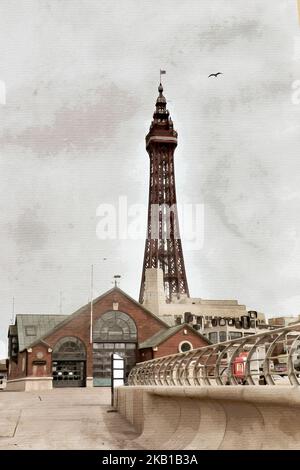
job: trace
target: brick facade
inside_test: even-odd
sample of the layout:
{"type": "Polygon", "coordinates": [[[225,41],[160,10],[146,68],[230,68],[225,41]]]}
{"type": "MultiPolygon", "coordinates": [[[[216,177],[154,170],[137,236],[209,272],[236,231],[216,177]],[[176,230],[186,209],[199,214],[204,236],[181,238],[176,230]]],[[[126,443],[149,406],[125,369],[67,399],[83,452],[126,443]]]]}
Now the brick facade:
{"type": "Polygon", "coordinates": [[[12,380],[13,379],[19,378],[26,377],[27,373],[26,374],[27,368],[26,370],[27,364],[27,356],[26,358],[27,352],[23,351],[18,353],[18,357],[17,362],[13,361],[14,360],[9,360],[8,374],[8,378],[12,380]]]}
{"type": "Polygon", "coordinates": [[[209,342],[191,329],[187,328],[183,325],[181,330],[177,332],[173,335],[154,348],[149,348],[140,350],[140,360],[141,362],[180,352],[179,350],[179,346],[181,342],[187,341],[191,343],[194,349],[207,346],[209,342]]]}
{"type": "Polygon", "coordinates": [[[180,343],[184,341],[187,341],[191,343],[194,349],[207,346],[209,342],[195,332],[190,329],[183,326],[181,330],[169,338],[161,344],[157,346],[158,350],[154,351],[154,358],[165,356],[170,354],[174,354],[179,352],[178,348],[180,343]]]}
{"type": "MultiPolygon", "coordinates": [[[[90,305],[86,305],[60,324],[46,336],[26,350],[19,352],[17,362],[10,359],[9,378],[11,380],[28,376],[31,377],[51,376],[52,372],[52,350],[60,339],[67,336],[76,337],[82,341],[86,350],[86,374],[89,378],[93,376],[93,351],[90,342],[90,305]]],[[[94,324],[104,313],[114,310],[117,306],[117,310],[125,313],[133,319],[137,328],[137,338],[138,344],[159,331],[169,328],[163,321],[153,315],[119,289],[116,288],[95,300],[93,307],[93,320],[94,324]]],[[[140,361],[139,356],[136,361],[140,361]]]]}
{"type": "MultiPolygon", "coordinates": [[[[86,377],[93,377],[93,348],[90,342],[90,305],[88,304],[60,323],[45,336],[33,343],[23,351],[19,352],[17,362],[10,360],[9,377],[10,380],[17,379],[24,377],[52,377],[52,351],[59,340],[65,337],[74,337],[79,339],[84,345],[86,352],[86,377]]],[[[180,341],[190,341],[194,348],[206,345],[205,339],[189,328],[183,328],[172,336],[159,345],[157,351],[153,351],[152,349],[139,351],[138,345],[160,332],[165,331],[169,329],[168,325],[160,319],[148,311],[118,288],[114,288],[94,301],[93,308],[93,325],[104,314],[113,310],[125,313],[134,321],[137,329],[137,347],[136,362],[140,362],[157,357],[177,353],[180,341]]]]}
{"type": "MultiPolygon", "coordinates": [[[[133,319],[136,325],[138,333],[138,343],[142,342],[162,329],[168,328],[163,322],[148,313],[140,306],[132,301],[119,290],[115,290],[102,298],[93,305],[93,320],[94,322],[105,313],[113,310],[113,304],[118,304],[118,310],[127,314],[133,319]]],[[[59,327],[51,334],[43,339],[52,349],[60,338],[67,336],[74,336],[78,338],[85,344],[87,356],[87,376],[91,377],[93,375],[92,346],[90,343],[90,308],[88,305],[85,310],[76,315],[59,327]]]]}

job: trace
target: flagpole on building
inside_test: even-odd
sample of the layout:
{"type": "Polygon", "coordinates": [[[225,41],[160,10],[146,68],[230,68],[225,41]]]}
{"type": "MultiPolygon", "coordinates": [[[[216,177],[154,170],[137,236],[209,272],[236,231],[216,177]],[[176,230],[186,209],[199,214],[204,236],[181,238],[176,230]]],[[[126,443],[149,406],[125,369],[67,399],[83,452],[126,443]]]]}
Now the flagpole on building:
{"type": "Polygon", "coordinates": [[[15,323],[14,322],[15,312],[15,299],[13,295],[12,300],[12,315],[11,324],[15,323]]]}
{"type": "Polygon", "coordinates": [[[93,340],[93,265],[91,265],[91,282],[90,305],[90,344],[92,344],[93,340]]]}
{"type": "Polygon", "coordinates": [[[62,291],[60,291],[60,300],[59,311],[61,315],[62,313],[62,291]]]}

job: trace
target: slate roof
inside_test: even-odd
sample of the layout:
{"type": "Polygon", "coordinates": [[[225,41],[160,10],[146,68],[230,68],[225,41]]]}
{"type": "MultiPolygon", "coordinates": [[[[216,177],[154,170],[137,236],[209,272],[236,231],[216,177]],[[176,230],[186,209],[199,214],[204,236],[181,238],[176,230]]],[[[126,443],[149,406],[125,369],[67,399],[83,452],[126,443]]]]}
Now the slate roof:
{"type": "Polygon", "coordinates": [[[60,323],[70,316],[69,315],[47,314],[18,314],[16,317],[16,326],[18,334],[19,350],[21,351],[29,346],[39,338],[44,336],[60,323]]]}
{"type": "Polygon", "coordinates": [[[162,343],[170,337],[172,336],[183,328],[188,329],[192,331],[197,335],[201,337],[207,344],[211,344],[211,342],[204,336],[196,330],[189,325],[187,324],[182,324],[171,327],[170,327],[166,330],[160,331],[139,345],[139,349],[143,349],[148,348],[155,347],[162,343]]]}

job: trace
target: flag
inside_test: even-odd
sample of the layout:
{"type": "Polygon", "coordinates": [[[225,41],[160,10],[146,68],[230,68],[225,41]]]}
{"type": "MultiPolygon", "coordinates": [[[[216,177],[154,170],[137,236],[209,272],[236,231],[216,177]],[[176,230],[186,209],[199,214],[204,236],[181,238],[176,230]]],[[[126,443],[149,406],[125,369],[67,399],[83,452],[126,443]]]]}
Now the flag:
{"type": "Polygon", "coordinates": [[[161,74],[166,74],[166,71],[165,70],[161,70],[160,68],[160,74],[163,75],[161,74]]]}

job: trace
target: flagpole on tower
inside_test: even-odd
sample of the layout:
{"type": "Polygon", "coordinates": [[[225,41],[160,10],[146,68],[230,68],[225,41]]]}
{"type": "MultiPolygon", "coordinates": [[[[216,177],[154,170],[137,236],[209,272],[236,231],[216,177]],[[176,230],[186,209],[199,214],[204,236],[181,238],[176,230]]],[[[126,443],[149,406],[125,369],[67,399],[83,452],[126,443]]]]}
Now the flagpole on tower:
{"type": "Polygon", "coordinates": [[[161,69],[160,70],[160,84],[161,82],[161,75],[166,74],[166,71],[161,69]]]}

